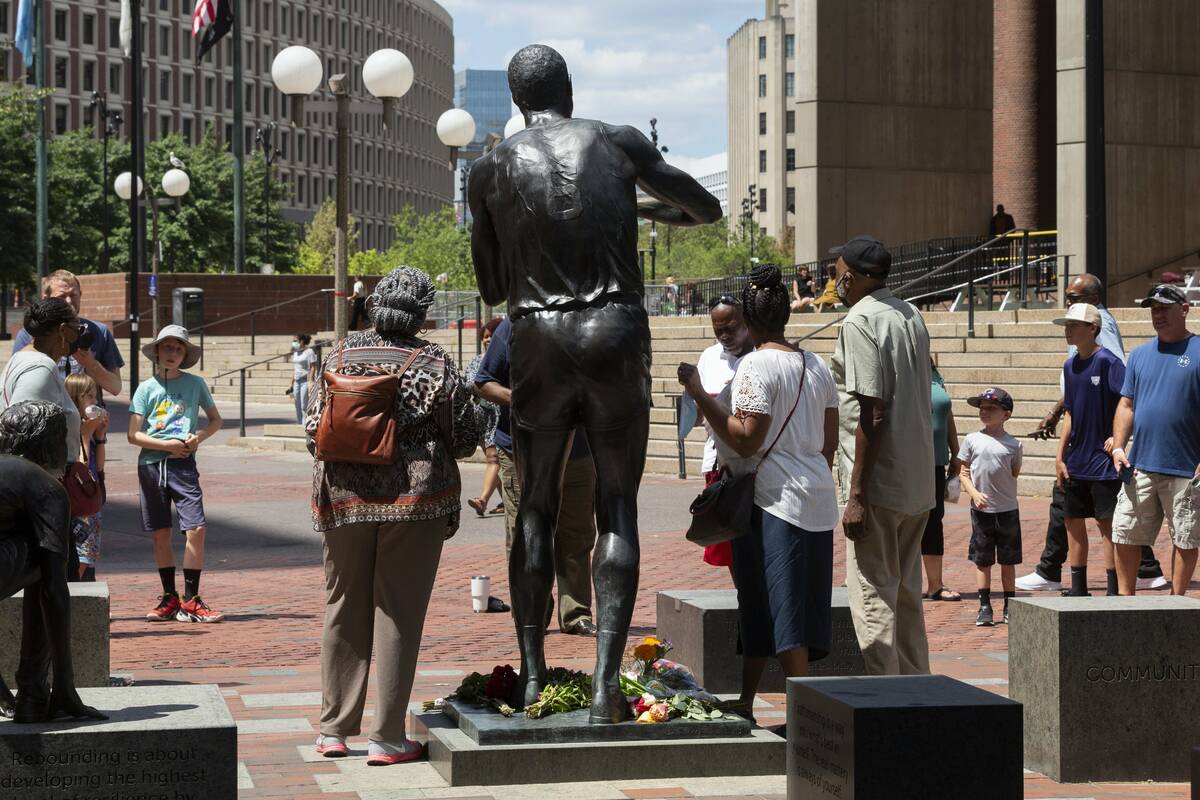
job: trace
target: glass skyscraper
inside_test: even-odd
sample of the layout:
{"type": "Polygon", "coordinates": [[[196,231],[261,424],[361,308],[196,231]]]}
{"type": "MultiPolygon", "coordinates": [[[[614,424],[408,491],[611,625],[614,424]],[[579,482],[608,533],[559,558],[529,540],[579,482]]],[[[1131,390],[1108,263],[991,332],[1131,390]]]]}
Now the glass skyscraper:
{"type": "MultiPolygon", "coordinates": [[[[454,105],[458,108],[464,109],[472,115],[476,124],[475,136],[468,149],[480,151],[489,132],[502,137],[505,125],[515,112],[512,103],[505,70],[466,69],[455,73],[454,105]]],[[[459,159],[455,191],[456,202],[461,203],[464,171],[468,162],[459,159]]],[[[459,219],[466,212],[464,204],[459,206],[459,219]]]]}

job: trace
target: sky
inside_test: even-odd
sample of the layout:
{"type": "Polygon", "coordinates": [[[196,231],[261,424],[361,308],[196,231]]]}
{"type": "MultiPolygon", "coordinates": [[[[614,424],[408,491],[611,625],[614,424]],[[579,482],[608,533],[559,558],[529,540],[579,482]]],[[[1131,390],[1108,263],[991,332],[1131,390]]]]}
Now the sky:
{"type": "Polygon", "coordinates": [[[438,0],[454,16],[455,69],[504,69],[510,57],[524,45],[538,43],[552,46],[564,56],[572,75],[576,116],[601,119],[612,124],[633,124],[649,135],[649,118],[657,118],[660,143],[681,160],[708,156],[726,150],[726,41],[746,20],[763,15],[763,0],[518,0],[438,0]]]}

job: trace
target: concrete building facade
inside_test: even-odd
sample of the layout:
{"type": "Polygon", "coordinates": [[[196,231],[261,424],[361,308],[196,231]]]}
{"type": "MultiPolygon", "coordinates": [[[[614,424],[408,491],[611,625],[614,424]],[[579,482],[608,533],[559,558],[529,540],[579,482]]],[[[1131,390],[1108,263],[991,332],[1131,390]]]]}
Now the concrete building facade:
{"type": "MultiPolygon", "coordinates": [[[[446,162],[447,151],[436,136],[437,116],[453,105],[453,24],[450,15],[433,0],[242,0],[236,6],[243,11],[244,142],[247,153],[255,147],[254,130],[276,121],[275,145],[282,153],[274,168],[287,216],[300,222],[309,220],[325,198],[335,196],[335,128],[332,114],[307,114],[307,125],[293,129],[288,121],[285,97],[274,87],[269,70],[275,54],[291,44],[304,44],[317,52],[325,66],[325,78],[340,71],[352,75],[352,94],[369,97],[361,83],[361,63],[370,53],[383,48],[397,48],[412,61],[416,78],[409,93],[397,103],[396,125],[385,131],[381,114],[354,114],[351,138],[351,212],[360,222],[359,246],[385,249],[395,236],[390,218],[408,204],[424,215],[452,201],[453,178],[446,162]]],[[[232,138],[233,90],[231,37],[225,37],[196,68],[190,26],[193,3],[188,0],[145,0],[143,26],[145,130],[148,141],[174,132],[194,144],[210,124],[227,147],[232,138]]],[[[98,124],[89,105],[93,91],[107,95],[110,108],[120,107],[126,121],[131,113],[129,65],[119,47],[120,3],[115,0],[46,0],[44,17],[48,83],[55,90],[50,102],[50,131],[59,133],[98,124]]],[[[0,50],[0,80],[19,80],[24,72],[18,50],[0,50]]],[[[0,0],[0,39],[15,31],[18,0],[0,0]]]]}

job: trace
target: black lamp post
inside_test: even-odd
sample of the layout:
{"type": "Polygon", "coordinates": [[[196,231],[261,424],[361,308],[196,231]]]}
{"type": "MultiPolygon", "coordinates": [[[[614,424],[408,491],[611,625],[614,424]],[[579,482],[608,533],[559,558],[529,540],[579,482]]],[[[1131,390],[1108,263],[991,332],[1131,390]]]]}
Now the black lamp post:
{"type": "Polygon", "coordinates": [[[103,237],[103,254],[100,270],[103,274],[109,271],[110,255],[109,243],[110,223],[108,196],[108,167],[107,154],[109,137],[116,134],[123,120],[120,110],[107,108],[107,96],[93,91],[89,107],[99,114],[101,123],[99,127],[102,141],[102,170],[101,189],[103,210],[102,215],[103,237]]]}
{"type": "Polygon", "coordinates": [[[262,150],[265,164],[265,172],[263,188],[263,226],[262,233],[264,258],[272,252],[270,238],[270,213],[271,185],[273,178],[273,165],[281,153],[274,145],[274,134],[278,124],[271,120],[266,127],[256,129],[255,141],[262,150]]]}
{"type": "MultiPolygon", "coordinates": [[[[657,238],[656,221],[651,219],[650,241],[651,277],[651,283],[654,283],[656,275],[656,242],[657,238]]],[[[663,153],[670,152],[666,146],[659,146],[656,126],[657,122],[657,118],[651,118],[650,122],[652,142],[656,149],[663,153]]]]}

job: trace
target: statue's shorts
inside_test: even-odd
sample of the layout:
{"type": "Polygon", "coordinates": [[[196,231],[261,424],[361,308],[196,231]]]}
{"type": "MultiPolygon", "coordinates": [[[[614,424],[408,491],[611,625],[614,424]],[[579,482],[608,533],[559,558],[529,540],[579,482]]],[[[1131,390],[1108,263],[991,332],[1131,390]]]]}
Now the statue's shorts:
{"type": "Polygon", "coordinates": [[[651,375],[650,329],[645,308],[620,302],[565,310],[532,312],[514,319],[510,343],[510,370],[515,424],[523,429],[543,432],[566,431],[581,423],[589,430],[601,431],[621,429],[646,416],[650,407],[651,375]]]}

